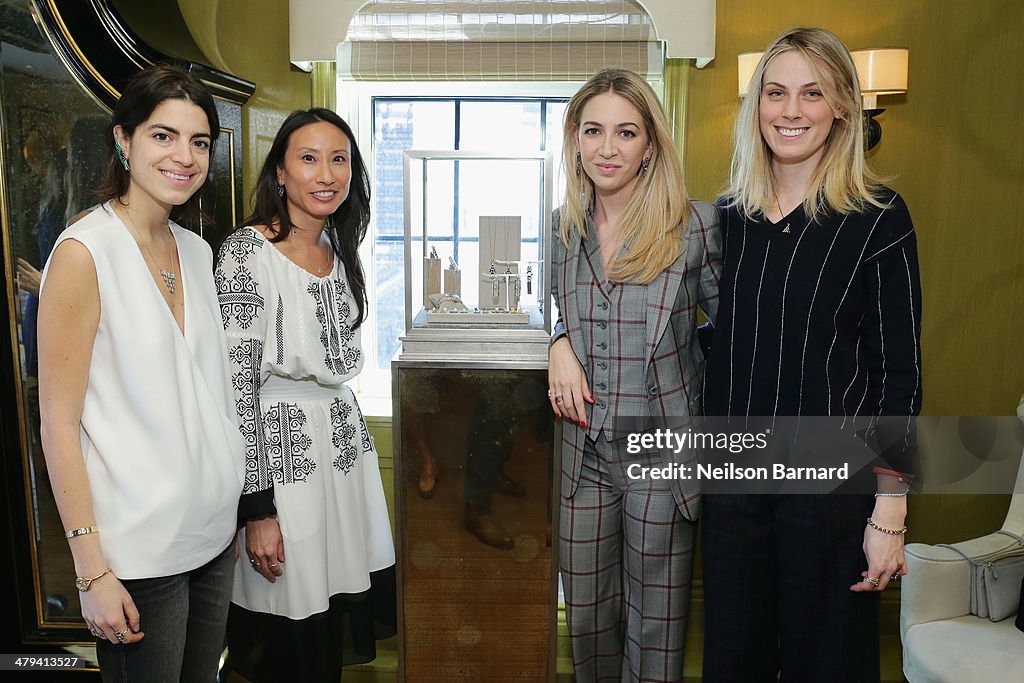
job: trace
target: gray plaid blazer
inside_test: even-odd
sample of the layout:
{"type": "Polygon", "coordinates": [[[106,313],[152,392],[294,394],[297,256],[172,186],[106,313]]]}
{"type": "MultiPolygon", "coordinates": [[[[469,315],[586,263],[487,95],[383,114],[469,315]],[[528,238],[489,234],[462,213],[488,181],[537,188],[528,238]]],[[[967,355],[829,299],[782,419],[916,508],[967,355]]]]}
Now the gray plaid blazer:
{"type": "MultiPolygon", "coordinates": [[[[648,285],[646,326],[643,339],[635,340],[647,349],[646,379],[653,427],[686,429],[691,417],[702,414],[702,385],[704,358],[696,339],[697,305],[712,322],[717,312],[722,252],[722,239],[717,207],[707,202],[692,201],[687,230],[679,232],[686,245],[680,257],[648,285]]],[[[575,289],[582,242],[578,234],[573,236],[567,249],[558,237],[559,214],[556,210],[553,222],[551,289],[558,313],[552,339],[568,336],[572,350],[586,369],[588,349],[582,347],[581,323],[575,289]]],[[[568,498],[574,495],[579,481],[586,430],[567,421],[562,424],[562,462],[561,495],[568,498]]],[[[680,510],[687,519],[696,520],[699,514],[699,488],[696,480],[674,480],[669,483],[680,510]]],[[[697,453],[685,450],[677,455],[667,450],[661,455],[665,464],[681,463],[692,465],[697,453]]]]}

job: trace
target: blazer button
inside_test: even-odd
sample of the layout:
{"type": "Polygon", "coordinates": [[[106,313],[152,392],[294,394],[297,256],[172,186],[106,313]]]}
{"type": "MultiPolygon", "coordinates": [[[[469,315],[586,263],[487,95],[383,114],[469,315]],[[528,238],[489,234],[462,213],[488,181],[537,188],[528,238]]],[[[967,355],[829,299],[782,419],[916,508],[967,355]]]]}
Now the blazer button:
{"type": "Polygon", "coordinates": [[[597,343],[597,347],[603,350],[607,349],[607,345],[604,341],[597,343]]]}
{"type": "Polygon", "coordinates": [[[650,396],[656,396],[659,392],[658,393],[658,388],[655,386],[653,386],[649,388],[648,392],[650,396]]]}
{"type": "Polygon", "coordinates": [[[610,305],[606,302],[602,301],[599,305],[602,310],[607,310],[609,306],[610,305]]]}

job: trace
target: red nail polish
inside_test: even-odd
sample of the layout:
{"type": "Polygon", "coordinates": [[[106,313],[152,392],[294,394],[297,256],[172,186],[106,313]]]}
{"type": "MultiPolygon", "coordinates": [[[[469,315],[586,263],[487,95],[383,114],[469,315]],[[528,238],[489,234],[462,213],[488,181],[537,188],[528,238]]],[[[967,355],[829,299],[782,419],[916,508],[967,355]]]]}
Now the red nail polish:
{"type": "Polygon", "coordinates": [[[581,426],[586,427],[587,425],[588,424],[584,421],[582,421],[581,424],[581,426]]]}

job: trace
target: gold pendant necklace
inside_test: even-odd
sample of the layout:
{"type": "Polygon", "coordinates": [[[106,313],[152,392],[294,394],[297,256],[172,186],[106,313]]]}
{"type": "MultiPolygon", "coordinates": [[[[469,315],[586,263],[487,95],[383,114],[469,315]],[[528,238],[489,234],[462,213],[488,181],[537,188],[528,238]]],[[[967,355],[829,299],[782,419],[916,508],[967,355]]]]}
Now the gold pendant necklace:
{"type": "MultiPolygon", "coordinates": [[[[785,218],[785,214],[783,214],[778,196],[773,186],[772,190],[774,198],[776,202],[777,209],[780,215],[780,222],[785,218]]],[[[784,234],[788,234],[791,233],[790,225],[790,221],[787,221],[781,232],[784,234]]]]}
{"type": "Polygon", "coordinates": [[[328,250],[327,259],[322,265],[317,265],[317,274],[320,275],[323,273],[324,269],[329,268],[329,266],[333,264],[333,257],[334,259],[333,249],[329,248],[328,250]]]}
{"type": "MultiPolygon", "coordinates": [[[[176,272],[172,270],[163,269],[153,255],[148,243],[141,244],[149,255],[151,260],[157,267],[159,274],[169,292],[172,296],[176,291],[176,272]]],[[[139,235],[139,231],[129,211],[124,210],[133,228],[133,236],[138,244],[141,242],[139,235]]]]}

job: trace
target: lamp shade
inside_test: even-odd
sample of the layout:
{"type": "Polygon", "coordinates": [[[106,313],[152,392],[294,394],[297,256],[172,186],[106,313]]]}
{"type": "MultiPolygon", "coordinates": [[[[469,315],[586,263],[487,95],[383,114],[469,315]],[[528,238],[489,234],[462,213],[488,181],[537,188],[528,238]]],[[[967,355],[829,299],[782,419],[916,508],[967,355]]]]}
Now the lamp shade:
{"type": "Polygon", "coordinates": [[[872,94],[879,95],[907,92],[908,62],[909,50],[905,48],[857,49],[851,52],[858,74],[862,95],[872,94]]]}
{"type": "Polygon", "coordinates": [[[746,95],[750,86],[750,81],[764,51],[755,51],[739,53],[737,57],[738,63],[738,96],[742,98],[746,95]]]}

